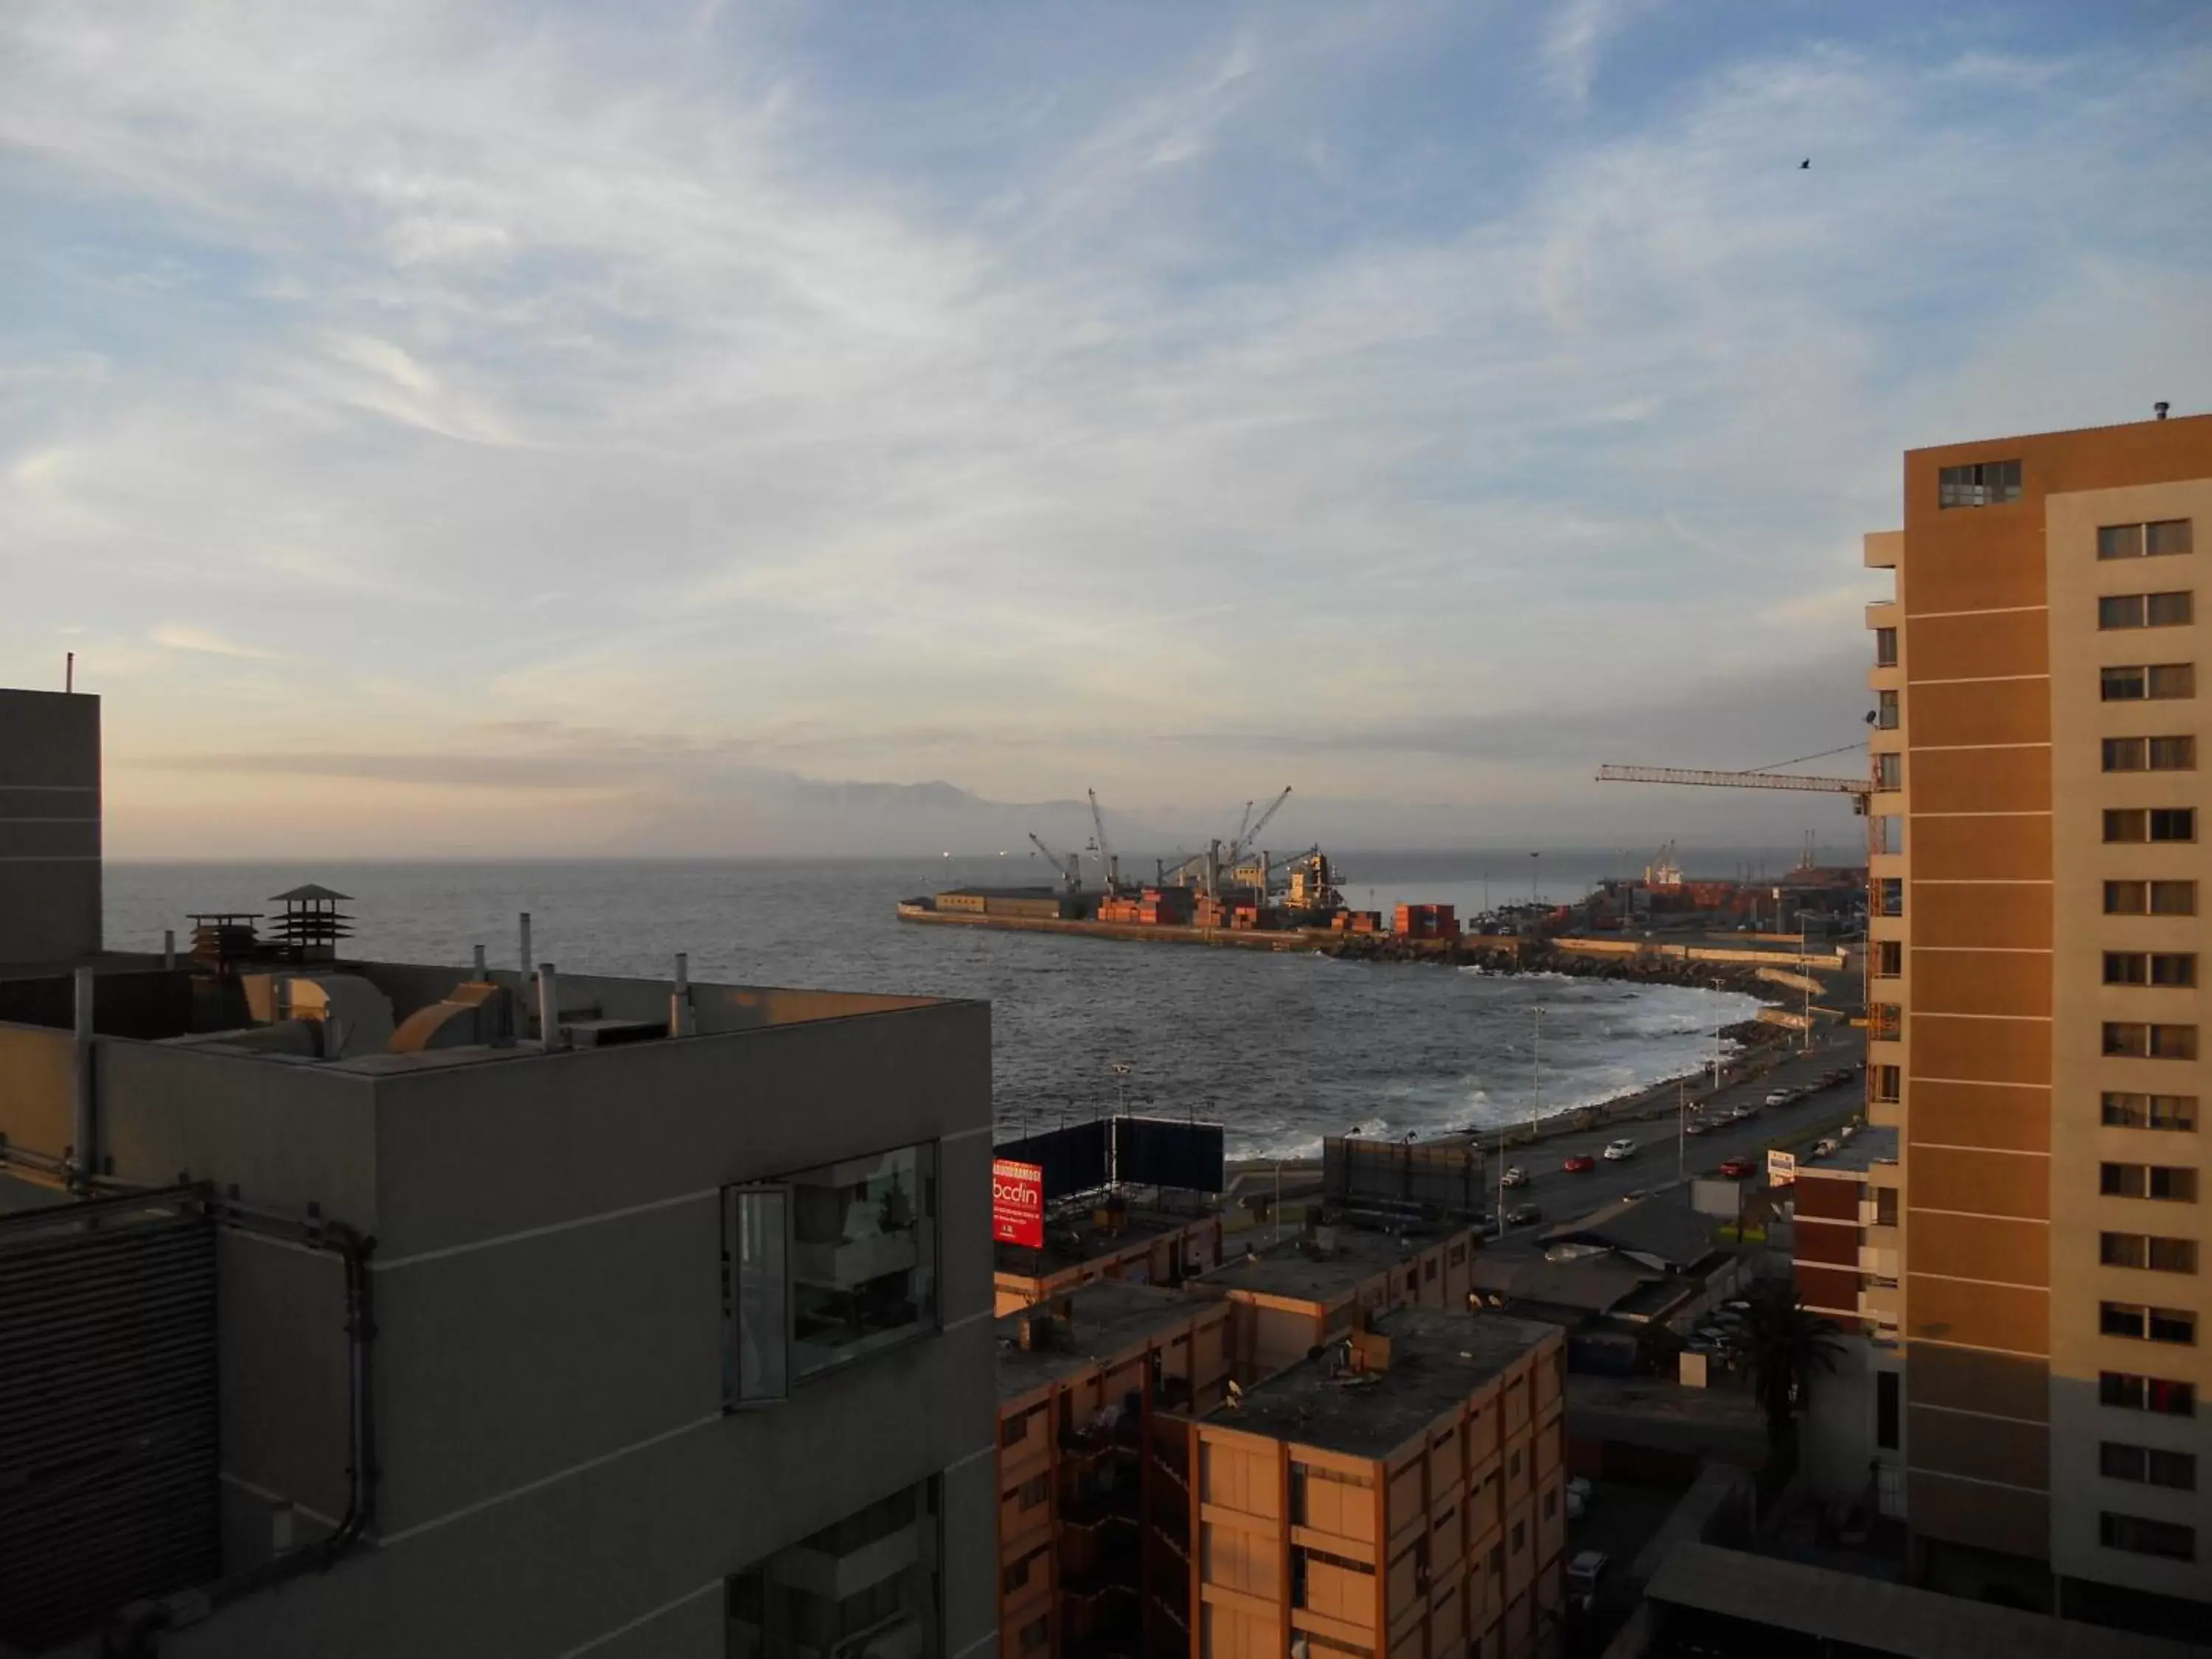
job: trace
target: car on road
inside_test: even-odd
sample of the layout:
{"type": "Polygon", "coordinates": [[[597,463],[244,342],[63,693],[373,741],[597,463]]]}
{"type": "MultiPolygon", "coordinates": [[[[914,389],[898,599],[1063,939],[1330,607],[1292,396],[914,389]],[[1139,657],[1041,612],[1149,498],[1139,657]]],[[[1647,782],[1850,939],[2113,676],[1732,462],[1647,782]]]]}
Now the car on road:
{"type": "Polygon", "coordinates": [[[1563,1172],[1572,1174],[1587,1173],[1595,1170],[1597,1160],[1589,1153],[1576,1153],[1569,1156],[1563,1160],[1561,1166],[1563,1172]]]}
{"type": "Polygon", "coordinates": [[[1757,1172],[1758,1166],[1753,1158],[1744,1156],[1735,1156],[1724,1160],[1719,1166],[1719,1173],[1726,1178],[1738,1180],[1752,1178],[1757,1172]]]}
{"type": "Polygon", "coordinates": [[[1633,1157],[1638,1150],[1638,1143],[1633,1138],[1622,1137],[1609,1143],[1602,1149],[1602,1157],[1608,1161],[1620,1161],[1633,1157]]]}
{"type": "Polygon", "coordinates": [[[1530,1178],[1528,1171],[1521,1166],[1515,1165],[1505,1168],[1501,1176],[1500,1184],[1507,1188],[1517,1188],[1528,1185],[1530,1178]]]}
{"type": "Polygon", "coordinates": [[[1795,1097],[1795,1092],[1784,1087],[1770,1091],[1765,1097],[1763,1104],[1768,1107],[1779,1107],[1790,1103],[1795,1097]]]}
{"type": "Polygon", "coordinates": [[[1729,1121],[1742,1121],[1755,1118],[1763,1108],[1756,1103],[1745,1103],[1731,1109],[1725,1115],[1729,1121]]]}
{"type": "Polygon", "coordinates": [[[1839,1086],[1851,1080],[1853,1073],[1846,1068],[1836,1068],[1823,1073],[1820,1081],[1820,1087],[1830,1088],[1839,1086]]]}
{"type": "Polygon", "coordinates": [[[1541,1210],[1534,1204],[1524,1204],[1514,1207],[1506,1212],[1505,1221],[1509,1226],[1516,1227],[1534,1224],[1541,1220],[1541,1210]]]}
{"type": "Polygon", "coordinates": [[[1585,1550],[1577,1553],[1571,1559],[1565,1571],[1566,1588],[1570,1599],[1585,1613],[1594,1610],[1600,1594],[1601,1579],[1610,1559],[1603,1551],[1585,1550]]]}
{"type": "Polygon", "coordinates": [[[1683,1133],[1686,1135],[1696,1136],[1709,1133],[1715,1126],[1714,1120],[1701,1116],[1687,1119],[1683,1125],[1683,1133]]]}

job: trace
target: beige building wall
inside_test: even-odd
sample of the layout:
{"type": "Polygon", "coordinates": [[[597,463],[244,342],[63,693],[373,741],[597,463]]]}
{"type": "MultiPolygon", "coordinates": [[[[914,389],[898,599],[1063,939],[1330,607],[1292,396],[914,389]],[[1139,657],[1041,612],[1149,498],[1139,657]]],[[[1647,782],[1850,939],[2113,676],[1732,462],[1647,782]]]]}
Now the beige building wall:
{"type": "Polygon", "coordinates": [[[2051,665],[2054,679],[2051,763],[2055,868],[2051,1139],[2047,1200],[2051,1227],[2051,1465],[2059,1490],[2079,1497],[2053,1513],[2052,1567],[2063,1574],[2203,1600],[2212,1591],[2212,1370],[2202,1169],[2204,1127],[2188,1133],[2105,1126],[2101,1097],[2107,1091],[2188,1096],[2203,1103],[2212,1093],[2212,1066],[2201,1041],[2196,1060],[2104,1056],[2104,1022],[2183,1024],[2209,1036],[2203,960],[2194,989],[2104,983],[2105,952],[2200,953],[2212,894],[2207,856],[2212,736],[2203,713],[2209,684],[2193,699],[2105,702],[2099,693],[2100,668],[2152,662],[2195,662],[2200,679],[2212,673],[2205,624],[2100,631],[2096,622],[2100,595],[2192,591],[2202,617],[2212,591],[2202,571],[2212,551],[2212,479],[2055,495],[2045,505],[2051,665]],[[2182,1563],[2101,1547],[2099,1517],[2106,1511],[2176,1522],[2195,1528],[2198,1559],[2182,1563]],[[2194,1492],[2105,1476],[2100,1449],[2107,1442],[2195,1454],[2199,1464],[2194,1492]],[[2100,1376],[2106,1371],[2192,1382],[2198,1396],[2197,1414],[2187,1418],[2100,1406],[2100,1376]],[[2106,915],[2103,882],[2153,878],[2199,882],[2197,915],[2106,915]],[[2181,1274],[2100,1265],[2102,1232],[2199,1240],[2197,1273],[2181,1274]],[[2099,560],[2100,526],[2191,520],[2197,550],[2186,556],[2099,560]],[[2105,773],[2101,762],[2106,738],[2190,735],[2199,750],[2195,770],[2105,773]],[[2168,1306],[2196,1315],[2196,1345],[2155,1343],[2101,1334],[2103,1303],[2168,1306]],[[2105,808],[2193,807],[2197,839],[2174,844],[2105,843],[2105,808]],[[2104,1164],[2189,1169],[2200,1188],[2196,1203],[2102,1195],[2104,1164]]]}
{"type": "Polygon", "coordinates": [[[2111,1089],[2197,1096],[2204,1061],[2104,1057],[2104,1022],[2196,1025],[2202,988],[2106,985],[2106,950],[2191,951],[2203,916],[2106,917],[2106,879],[2196,877],[2203,842],[2106,844],[2106,807],[2201,806],[2203,771],[2106,773],[2105,737],[2197,736],[2198,700],[2106,703],[2099,666],[2196,660],[2196,626],[2100,630],[2097,595],[2194,590],[2187,568],[2205,556],[2099,560],[2099,526],[2190,517],[2201,550],[2212,529],[2212,416],[1916,450],[1905,457],[1905,528],[1867,538],[1866,563],[1897,570],[1895,599],[1869,608],[1869,627],[1897,629],[1897,664],[1873,671],[1869,689],[1897,693],[1897,726],[1869,732],[1870,753],[1903,755],[1902,788],[1873,795],[1874,817],[1903,817],[1902,849],[1870,857],[1871,880],[1903,879],[1904,915],[1870,921],[1869,1114],[1901,1127],[1901,1316],[1907,1352],[1907,1516],[1917,1536],[2042,1560],[2063,1577],[2202,1598],[2212,1533],[2203,1510],[2212,1456],[2191,1490],[2110,1478],[2105,1443],[2170,1451],[2204,1446],[2208,1407],[2188,1418],[2100,1403],[2105,1371],[2200,1382],[2205,1346],[2103,1335],[2101,1304],[2201,1308],[2200,1274],[2102,1266],[2101,1232],[2197,1239],[2197,1204],[2104,1195],[2103,1162],[2194,1169],[2202,1134],[2105,1127],[2101,1096],[2111,1089]],[[2112,1546],[2111,1515],[2195,1527],[2194,1560],[2177,1561],[2112,1546]],[[1943,469],[2017,462],[2017,494],[1977,506],[1942,504],[1943,469]],[[1902,946],[1895,975],[1881,977],[1882,942],[1902,946]],[[1882,1100],[1882,1066],[1898,1067],[1898,1100],[1882,1100]]]}

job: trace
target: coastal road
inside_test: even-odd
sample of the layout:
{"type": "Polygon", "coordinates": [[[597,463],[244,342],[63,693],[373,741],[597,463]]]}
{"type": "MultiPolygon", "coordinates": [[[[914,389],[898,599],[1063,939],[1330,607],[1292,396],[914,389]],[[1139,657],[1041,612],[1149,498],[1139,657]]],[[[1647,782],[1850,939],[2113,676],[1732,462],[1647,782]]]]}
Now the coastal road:
{"type": "MultiPolygon", "coordinates": [[[[1676,1122],[1672,1112],[1653,1121],[1618,1122],[1595,1129],[1559,1133],[1537,1144],[1510,1147],[1507,1159],[1529,1172],[1530,1184],[1505,1192],[1507,1208],[1531,1202],[1543,1212],[1540,1224],[1516,1229],[1492,1248],[1510,1249],[1518,1243],[1534,1250],[1539,1232],[1635,1192],[1656,1189],[1678,1180],[1676,1122]],[[1626,1136],[1639,1143],[1634,1156],[1617,1162],[1599,1161],[1595,1170],[1583,1174],[1564,1173],[1561,1162],[1576,1152],[1595,1156],[1608,1141],[1626,1136]]],[[[1755,1117],[1682,1139],[1683,1169],[1689,1176],[1714,1175],[1723,1158],[1749,1155],[1759,1164],[1759,1173],[1742,1185],[1764,1186],[1765,1151],[1769,1143],[1863,1109],[1864,1077],[1854,1068],[1848,1080],[1784,1107],[1763,1108],[1755,1117]]],[[[1824,1033],[1810,1053],[1794,1056],[1757,1079],[1730,1085],[1706,1107],[1708,1112],[1757,1103],[1776,1088],[1810,1085],[1825,1071],[1853,1067],[1864,1054],[1863,1034],[1849,1027],[1824,1033]]]]}

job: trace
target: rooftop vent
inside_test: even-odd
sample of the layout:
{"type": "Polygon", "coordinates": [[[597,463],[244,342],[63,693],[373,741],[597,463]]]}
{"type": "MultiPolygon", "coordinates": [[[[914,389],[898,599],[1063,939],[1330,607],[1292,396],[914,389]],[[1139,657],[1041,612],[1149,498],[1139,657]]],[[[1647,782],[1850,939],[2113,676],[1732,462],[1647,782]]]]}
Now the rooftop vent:
{"type": "Polygon", "coordinates": [[[274,925],[272,943],[283,957],[297,962],[327,962],[336,960],[338,943],[350,935],[352,918],[338,911],[339,903],[351,902],[349,896],[316,884],[307,884],[276,896],[270,900],[284,907],[274,925]]]}
{"type": "Polygon", "coordinates": [[[255,926],[262,913],[193,913],[187,917],[192,925],[192,957],[220,972],[257,956],[261,949],[255,926]]]}

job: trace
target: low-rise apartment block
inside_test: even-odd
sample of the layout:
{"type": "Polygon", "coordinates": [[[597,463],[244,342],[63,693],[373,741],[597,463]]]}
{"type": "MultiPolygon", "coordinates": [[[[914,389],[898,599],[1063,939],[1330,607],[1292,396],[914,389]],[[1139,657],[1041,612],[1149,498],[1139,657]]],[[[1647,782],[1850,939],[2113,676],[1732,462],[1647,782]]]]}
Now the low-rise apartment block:
{"type": "Polygon", "coordinates": [[[1168,1578],[1178,1592],[1188,1570],[1185,1486],[1154,1455],[1164,1413],[1208,1410],[1223,1400],[1229,1380],[1230,1305],[1158,1287],[1107,1281],[998,1320],[1000,1653],[1009,1656],[1136,1656],[1188,1650],[1184,1630],[1146,1625],[1168,1578]]]}
{"type": "Polygon", "coordinates": [[[1563,1340],[1555,1327],[1509,1318],[1404,1306],[1370,1321],[1187,1425],[1194,1653],[1226,1659],[1273,1659],[1283,1654],[1395,1656],[1396,1659],[1497,1659],[1558,1652],[1563,1632],[1562,1549],[1565,1533],[1563,1340]]]}

